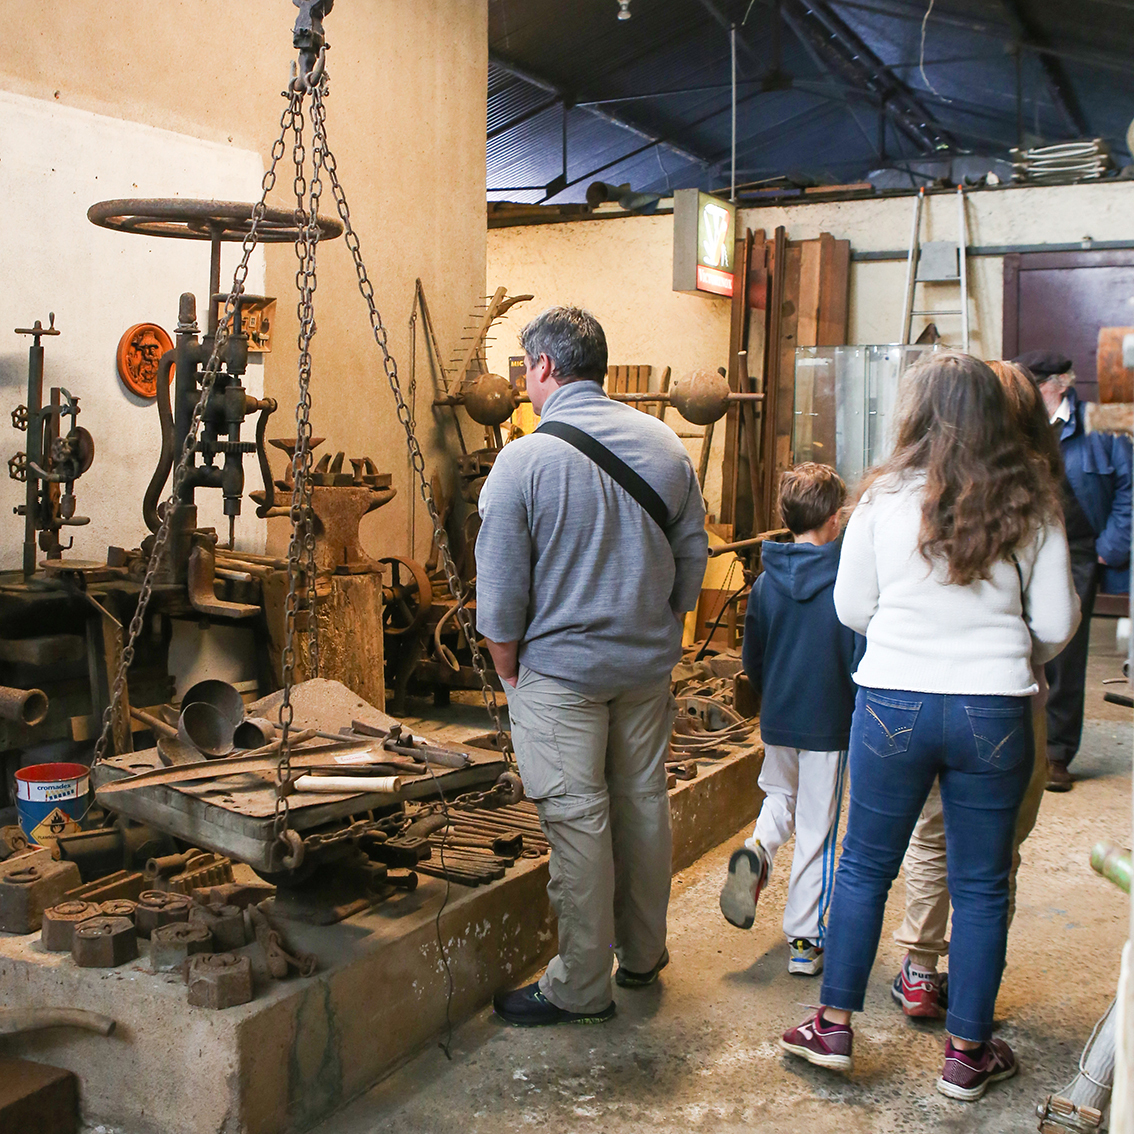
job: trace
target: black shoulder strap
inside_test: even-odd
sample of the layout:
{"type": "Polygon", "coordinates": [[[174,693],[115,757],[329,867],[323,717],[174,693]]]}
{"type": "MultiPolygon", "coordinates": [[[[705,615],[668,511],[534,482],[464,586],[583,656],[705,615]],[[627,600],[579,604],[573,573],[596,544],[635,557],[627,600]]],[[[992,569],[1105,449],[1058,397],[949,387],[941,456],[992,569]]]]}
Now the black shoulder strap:
{"type": "Polygon", "coordinates": [[[668,523],[667,507],[661,497],[639,474],[608,448],[587,433],[564,422],[552,420],[542,422],[535,432],[550,434],[567,442],[593,461],[630,495],[658,525],[665,533],[668,523]]]}

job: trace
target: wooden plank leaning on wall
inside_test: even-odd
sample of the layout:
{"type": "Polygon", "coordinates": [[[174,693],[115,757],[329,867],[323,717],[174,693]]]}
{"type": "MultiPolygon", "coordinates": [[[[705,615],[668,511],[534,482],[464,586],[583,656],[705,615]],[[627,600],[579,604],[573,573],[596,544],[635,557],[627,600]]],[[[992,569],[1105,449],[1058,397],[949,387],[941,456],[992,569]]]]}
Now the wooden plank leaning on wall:
{"type": "Polygon", "coordinates": [[[792,463],[792,434],[794,417],[795,355],[796,346],[835,346],[847,342],[850,243],[826,233],[807,241],[790,242],[782,225],[769,240],[761,229],[737,241],[737,281],[734,290],[730,336],[729,382],[734,391],[745,383],[739,352],[747,351],[748,388],[763,391],[766,399],[746,415],[738,404],[731,405],[727,416],[720,521],[733,526],[733,538],[739,539],[780,526],[776,501],[780,476],[792,463]]]}

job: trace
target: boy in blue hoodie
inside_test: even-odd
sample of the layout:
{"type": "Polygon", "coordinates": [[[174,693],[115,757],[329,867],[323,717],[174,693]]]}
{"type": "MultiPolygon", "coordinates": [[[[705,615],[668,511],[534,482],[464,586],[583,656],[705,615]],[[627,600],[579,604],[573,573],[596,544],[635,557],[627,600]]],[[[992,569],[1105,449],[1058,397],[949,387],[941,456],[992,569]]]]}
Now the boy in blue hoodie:
{"type": "Polygon", "coordinates": [[[838,621],[832,599],[840,552],[840,511],[846,499],[846,485],[832,468],[808,461],[782,476],[779,503],[784,522],[794,535],[794,543],[763,542],[761,571],[748,600],[743,643],[743,664],[751,684],[762,691],[760,726],[766,753],[758,784],[766,795],[752,835],[731,857],[719,904],[727,921],[740,928],[752,927],[756,905],[777,851],[794,833],[796,841],[783,924],[790,946],[788,972],[814,976],[822,971],[824,923],[835,871],[835,849],[855,691],[851,676],[856,658],[856,635],[838,621]]]}

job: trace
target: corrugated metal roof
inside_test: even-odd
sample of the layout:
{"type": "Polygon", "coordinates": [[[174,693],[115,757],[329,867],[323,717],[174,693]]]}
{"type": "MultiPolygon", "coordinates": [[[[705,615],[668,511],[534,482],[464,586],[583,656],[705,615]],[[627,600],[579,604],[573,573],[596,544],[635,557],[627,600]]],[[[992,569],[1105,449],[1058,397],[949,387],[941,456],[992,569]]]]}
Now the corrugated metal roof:
{"type": "Polygon", "coordinates": [[[555,184],[551,202],[582,201],[589,181],[628,182],[637,190],[660,192],[690,184],[716,189],[727,183],[730,151],[730,22],[738,25],[737,180],[789,175],[831,182],[858,180],[874,168],[934,155],[925,138],[946,137],[956,152],[1005,157],[1022,127],[1027,144],[1083,136],[1075,121],[1107,140],[1120,165],[1130,161],[1124,138],[1134,107],[1134,5],[1117,0],[936,0],[921,32],[928,4],[918,0],[630,0],[631,20],[618,21],[618,0],[489,0],[488,198],[540,201],[548,185],[563,175],[564,103],[567,134],[566,186],[555,184]],[[764,80],[775,62],[777,10],[783,7],[778,37],[781,70],[791,76],[788,90],[764,80]],[[882,131],[878,90],[890,87],[890,114],[882,131]],[[1017,43],[1021,100],[1017,107],[1017,43]]]}

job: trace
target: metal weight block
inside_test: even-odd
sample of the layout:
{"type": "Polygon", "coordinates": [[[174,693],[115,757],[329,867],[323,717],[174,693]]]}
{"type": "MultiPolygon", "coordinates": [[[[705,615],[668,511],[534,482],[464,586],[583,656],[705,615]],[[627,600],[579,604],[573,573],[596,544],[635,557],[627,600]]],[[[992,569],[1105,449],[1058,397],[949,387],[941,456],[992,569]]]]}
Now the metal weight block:
{"type": "Polygon", "coordinates": [[[73,862],[52,862],[49,850],[30,854],[17,855],[0,864],[0,930],[11,933],[31,934],[41,927],[45,910],[57,904],[63,899],[66,892],[80,883],[79,870],[73,862]]]}
{"type": "Polygon", "coordinates": [[[44,911],[41,932],[41,945],[48,952],[70,952],[72,947],[73,931],[75,925],[90,918],[102,915],[104,912],[100,904],[81,900],[64,901],[44,911]]]}
{"type": "Polygon", "coordinates": [[[102,915],[108,917],[126,917],[133,923],[136,919],[137,902],[127,899],[109,899],[100,903],[102,915]]]}
{"type": "Polygon", "coordinates": [[[192,901],[185,895],[153,890],[142,892],[138,900],[135,919],[138,935],[148,939],[155,928],[166,925],[187,922],[192,901]]]}
{"type": "Polygon", "coordinates": [[[219,951],[230,951],[242,947],[246,942],[244,916],[241,908],[234,905],[204,905],[196,904],[190,909],[189,924],[202,924],[208,927],[212,934],[215,949],[219,951]]]}
{"type": "Polygon", "coordinates": [[[211,954],[213,949],[213,936],[207,924],[197,923],[174,923],[154,928],[150,938],[150,959],[153,972],[172,972],[181,970],[191,955],[211,954]]]}
{"type": "Polygon", "coordinates": [[[188,1003],[193,1006],[215,1009],[221,1009],[249,1002],[253,997],[251,965],[248,957],[230,953],[198,954],[189,959],[187,971],[188,1003]]]}
{"type": "Polygon", "coordinates": [[[128,918],[98,916],[77,924],[73,930],[72,956],[79,967],[105,968],[117,966],[139,957],[135,928],[128,918]]]}

